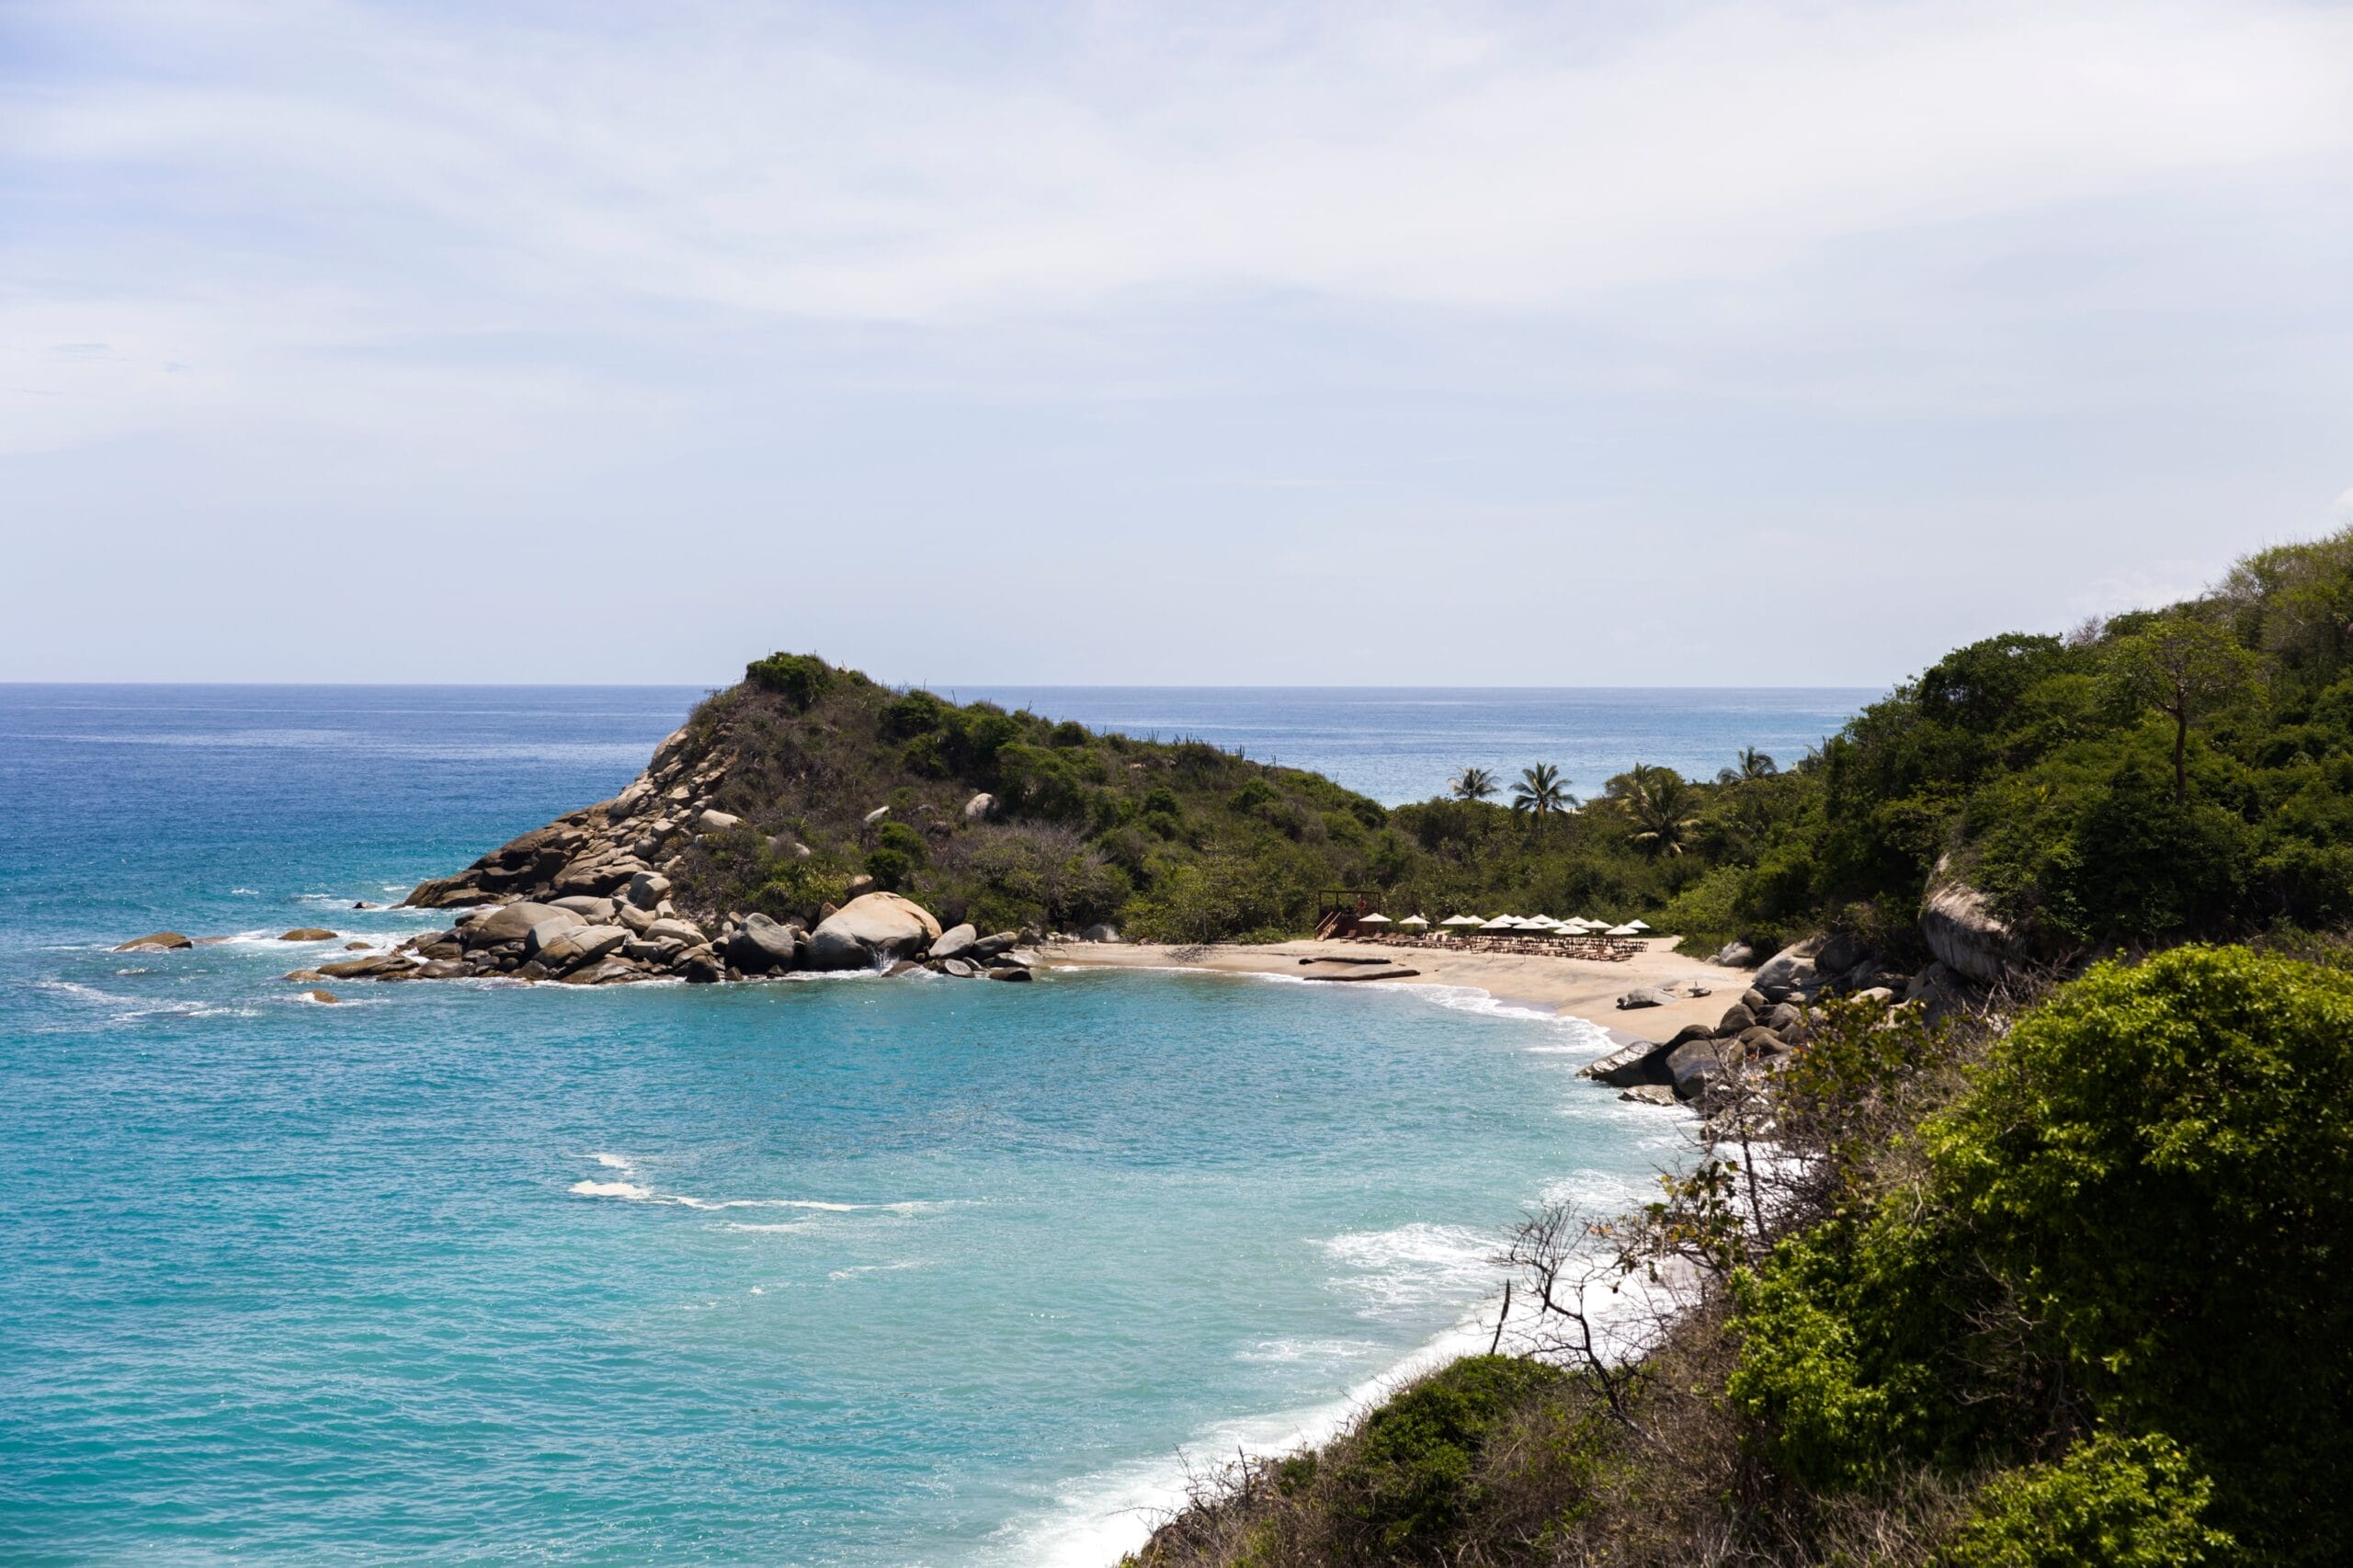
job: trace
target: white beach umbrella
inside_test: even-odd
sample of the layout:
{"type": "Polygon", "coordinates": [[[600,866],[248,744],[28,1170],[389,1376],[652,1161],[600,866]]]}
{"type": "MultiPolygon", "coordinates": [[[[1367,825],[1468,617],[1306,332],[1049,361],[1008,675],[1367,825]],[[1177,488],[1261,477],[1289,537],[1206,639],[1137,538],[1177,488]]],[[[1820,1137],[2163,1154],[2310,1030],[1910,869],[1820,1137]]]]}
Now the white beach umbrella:
{"type": "Polygon", "coordinates": [[[1483,917],[1472,916],[1465,915],[1459,915],[1441,922],[1443,927],[1463,927],[1483,926],[1486,923],[1483,917]]]}
{"type": "Polygon", "coordinates": [[[1517,917],[1506,915],[1487,922],[1479,928],[1483,932],[1493,932],[1499,933],[1514,931],[1520,928],[1520,922],[1517,917]]]}
{"type": "Polygon", "coordinates": [[[1426,916],[1416,914],[1397,922],[1402,926],[1414,926],[1417,927],[1427,926],[1429,923],[1426,916]]]}
{"type": "Polygon", "coordinates": [[[1641,932],[1646,932],[1652,929],[1646,922],[1637,919],[1627,923],[1630,929],[1641,932]]]}
{"type": "Polygon", "coordinates": [[[1615,937],[1641,936],[1643,929],[1634,925],[1629,924],[1609,928],[1605,934],[1615,937]]]}
{"type": "Polygon", "coordinates": [[[1387,925],[1392,923],[1386,915],[1377,913],[1373,913],[1357,918],[1356,925],[1387,925]]]}

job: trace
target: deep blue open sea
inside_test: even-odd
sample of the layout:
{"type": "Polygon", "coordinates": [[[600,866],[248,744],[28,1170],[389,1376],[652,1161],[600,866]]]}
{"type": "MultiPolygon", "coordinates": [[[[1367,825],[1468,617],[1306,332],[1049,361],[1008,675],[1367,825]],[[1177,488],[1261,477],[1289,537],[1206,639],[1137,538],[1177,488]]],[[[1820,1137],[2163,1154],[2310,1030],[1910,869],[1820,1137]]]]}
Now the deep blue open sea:
{"type": "MultiPolygon", "coordinates": [[[[1168,974],[1053,973],[1031,987],[861,978],[733,988],[347,984],[328,1007],[278,977],[328,951],[274,939],[296,925],[381,940],[425,928],[426,915],[356,910],[626,782],[699,693],[673,688],[0,687],[0,1558],[28,1562],[502,1561],[934,1565],[1108,1563],[1174,1496],[1184,1462],[1322,1430],[1402,1366],[1477,1338],[1498,1279],[1487,1259],[1522,1209],[1555,1193],[1619,1205],[1681,1149],[1678,1121],[1572,1075],[1606,1040],[1592,1025],[1520,1013],[1472,994],[1168,974]],[[163,926],[231,940],[177,954],[121,955],[110,945],[163,926]]],[[[1787,748],[1827,732],[1868,693],[1190,693],[1005,692],[1051,714],[1235,744],[1396,801],[1427,793],[1461,764],[1556,760],[1588,786],[1638,758],[1708,771],[1744,743],[1787,748]]]]}

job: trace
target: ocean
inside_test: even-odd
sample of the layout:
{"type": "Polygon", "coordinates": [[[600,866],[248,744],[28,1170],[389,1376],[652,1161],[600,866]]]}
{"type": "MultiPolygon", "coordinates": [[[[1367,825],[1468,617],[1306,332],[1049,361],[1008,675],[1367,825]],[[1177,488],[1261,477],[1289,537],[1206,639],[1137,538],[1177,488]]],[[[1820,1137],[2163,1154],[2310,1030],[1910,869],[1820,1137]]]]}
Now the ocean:
{"type": "MultiPolygon", "coordinates": [[[[1402,1370],[1483,1339],[1500,1278],[1490,1259],[1527,1207],[1563,1196],[1606,1210],[1636,1199],[1683,1147],[1679,1121],[1574,1076],[1607,1042],[1598,1028],[1438,988],[1321,987],[1266,978],[1062,971],[1029,987],[858,978],[734,988],[341,984],[330,1007],[278,977],[331,949],[275,939],[293,926],[378,941],[426,928],[428,915],[359,909],[625,782],[699,693],[677,688],[0,687],[0,1559],[63,1562],[511,1560],[873,1565],[1109,1564],[1180,1492],[1187,1465],[1323,1432],[1402,1370]],[[159,927],[230,939],[177,954],[118,955],[112,944],[159,927]]],[[[1056,715],[1201,735],[1404,800],[1468,760],[1701,759],[1836,725],[1830,694],[1594,694],[1132,693],[1006,693],[1056,715]]]]}

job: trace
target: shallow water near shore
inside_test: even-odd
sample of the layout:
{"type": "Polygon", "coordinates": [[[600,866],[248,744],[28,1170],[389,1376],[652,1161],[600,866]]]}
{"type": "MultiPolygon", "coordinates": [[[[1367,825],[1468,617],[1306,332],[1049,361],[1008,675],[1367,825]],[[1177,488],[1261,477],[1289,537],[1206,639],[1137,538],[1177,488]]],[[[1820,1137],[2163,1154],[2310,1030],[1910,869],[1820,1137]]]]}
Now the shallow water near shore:
{"type": "Polygon", "coordinates": [[[12,1174],[0,1217],[0,1555],[53,1560],[493,1558],[874,1564],[1101,1563],[1135,1540],[1181,1467],[1333,1420],[1378,1380],[1477,1319],[1499,1281],[1486,1260],[1525,1206],[1563,1193],[1606,1208],[1634,1197],[1679,1147],[1677,1120],[1574,1077],[1601,1033],[1458,994],[1164,974],[1053,973],[1031,987],[866,979],[728,988],[344,984],[327,1007],[277,977],[328,951],[271,939],[290,926],[392,938],[431,917],[352,910],[623,783],[684,708],[675,692],[0,688],[0,1142],[12,1174]],[[161,926],[236,939],[177,954],[117,955],[107,945],[161,926]]]}

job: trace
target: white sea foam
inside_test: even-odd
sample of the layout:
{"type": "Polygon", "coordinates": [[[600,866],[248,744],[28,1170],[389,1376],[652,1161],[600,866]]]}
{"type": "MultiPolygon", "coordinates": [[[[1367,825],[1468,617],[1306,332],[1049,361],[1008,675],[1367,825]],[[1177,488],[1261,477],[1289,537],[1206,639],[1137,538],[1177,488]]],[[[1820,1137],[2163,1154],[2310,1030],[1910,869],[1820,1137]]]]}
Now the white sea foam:
{"type": "Polygon", "coordinates": [[[884,1264],[854,1266],[830,1271],[826,1278],[831,1281],[846,1281],[873,1274],[900,1271],[926,1267],[925,1259],[907,1259],[884,1264]]]}
{"type": "Polygon", "coordinates": [[[1249,1348],[1237,1352],[1234,1358],[1244,1362],[1286,1364],[1322,1359],[1338,1359],[1361,1355],[1374,1347],[1373,1342],[1361,1340],[1277,1338],[1259,1342],[1249,1348]]]}
{"type": "MultiPolygon", "coordinates": [[[[949,1201],[911,1200],[880,1203],[857,1203],[801,1199],[710,1199],[690,1195],[660,1191],[636,1181],[584,1179],[567,1188],[573,1195],[675,1206],[710,1212],[747,1210],[780,1209],[835,1214],[869,1213],[904,1215],[926,1213],[955,1206],[949,1201]]],[[[582,1157],[620,1176],[632,1176],[640,1174],[634,1161],[627,1155],[607,1152],[593,1152],[582,1157]]]]}
{"type": "Polygon", "coordinates": [[[659,1196],[644,1187],[630,1182],[585,1180],[574,1183],[568,1190],[574,1194],[586,1197],[615,1198],[634,1201],[664,1201],[659,1196]]]}
{"type": "Polygon", "coordinates": [[[1361,1300],[1360,1315],[1378,1316],[1401,1310],[1416,1312],[1498,1287],[1502,1278],[1494,1256],[1499,1249],[1494,1234],[1474,1228],[1416,1222],[1386,1231],[1347,1233],[1317,1243],[1340,1271],[1333,1286],[1361,1300]]]}
{"type": "MultiPolygon", "coordinates": [[[[1258,1460],[1326,1443],[1361,1412],[1381,1402],[1409,1381],[1464,1356],[1483,1352],[1496,1337],[1496,1298],[1490,1296],[1478,1308],[1374,1376],[1362,1380],[1328,1403],[1275,1415],[1211,1424],[1198,1433],[1188,1449],[1174,1456],[1139,1460],[1074,1478],[1054,1488],[1051,1504],[1001,1528],[980,1561],[989,1568],[1100,1568],[1141,1546],[1155,1526],[1187,1504],[1188,1473],[1243,1456],[1258,1460]]],[[[1440,1252],[1452,1245],[1429,1233],[1446,1227],[1412,1227],[1335,1239],[1325,1245],[1369,1256],[1410,1256],[1440,1252]]],[[[1605,1350],[1632,1348],[1628,1328],[1644,1313],[1658,1292],[1630,1289],[1600,1304],[1596,1319],[1605,1350]]],[[[1535,1347],[1509,1326],[1501,1336],[1505,1349],[1526,1354],[1535,1347]]]]}

